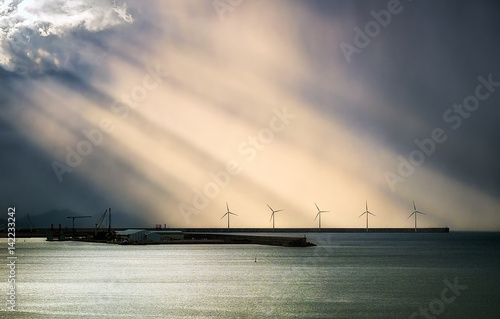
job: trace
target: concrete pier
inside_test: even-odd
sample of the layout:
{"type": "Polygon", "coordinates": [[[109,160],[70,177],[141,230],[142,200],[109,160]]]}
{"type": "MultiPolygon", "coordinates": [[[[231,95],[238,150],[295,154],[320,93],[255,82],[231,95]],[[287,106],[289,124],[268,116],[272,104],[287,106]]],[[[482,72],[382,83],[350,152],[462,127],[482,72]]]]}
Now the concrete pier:
{"type": "MultiPolygon", "coordinates": [[[[367,233],[365,232],[373,233],[415,233],[415,228],[368,228],[368,232],[366,228],[320,228],[322,229],[314,228],[275,228],[274,230],[269,228],[232,228],[228,230],[227,228],[169,228],[169,230],[178,230],[189,233],[201,233],[199,232],[208,233],[319,233],[317,232],[325,233],[367,233]]],[[[449,233],[450,229],[446,227],[442,228],[417,228],[417,233],[449,233]]]]}
{"type": "Polygon", "coordinates": [[[315,244],[309,243],[305,237],[291,237],[273,236],[251,235],[227,234],[190,232],[192,233],[184,233],[185,240],[193,240],[198,243],[202,243],[206,240],[218,240],[225,244],[249,244],[270,245],[274,246],[297,247],[302,247],[315,246],[315,244]]]}

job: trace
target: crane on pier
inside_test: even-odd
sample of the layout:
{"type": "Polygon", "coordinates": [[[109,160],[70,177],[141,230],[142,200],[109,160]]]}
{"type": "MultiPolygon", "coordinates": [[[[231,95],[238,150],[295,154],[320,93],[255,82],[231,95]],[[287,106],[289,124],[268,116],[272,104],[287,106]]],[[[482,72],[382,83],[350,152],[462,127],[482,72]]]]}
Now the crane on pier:
{"type": "Polygon", "coordinates": [[[71,218],[72,220],[72,226],[73,240],[75,236],[75,219],[80,218],[90,218],[93,216],[69,216],[66,218],[71,218]]]}
{"type": "Polygon", "coordinates": [[[108,213],[108,209],[106,209],[104,213],[99,220],[95,225],[95,236],[97,236],[97,233],[99,229],[104,221],[107,213],[108,213]]]}
{"type": "Polygon", "coordinates": [[[107,208],[95,225],[95,231],[94,238],[101,239],[112,236],[111,227],[111,208],[107,208]],[[108,232],[106,233],[98,233],[99,230],[106,219],[106,215],[108,215],[108,232]]]}

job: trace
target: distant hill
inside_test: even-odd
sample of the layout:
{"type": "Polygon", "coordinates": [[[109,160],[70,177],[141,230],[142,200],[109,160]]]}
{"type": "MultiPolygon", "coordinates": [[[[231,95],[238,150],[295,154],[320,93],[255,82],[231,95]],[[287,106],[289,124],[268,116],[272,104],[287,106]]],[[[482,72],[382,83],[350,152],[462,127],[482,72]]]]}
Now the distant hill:
{"type": "MultiPolygon", "coordinates": [[[[33,228],[49,228],[52,223],[56,229],[60,223],[64,227],[72,227],[72,219],[66,217],[71,216],[83,216],[88,214],[77,213],[69,209],[55,209],[36,215],[29,214],[30,220],[33,228]]],[[[128,227],[154,227],[145,223],[142,219],[132,215],[118,212],[112,212],[112,226],[121,228],[128,227]]],[[[93,228],[101,218],[104,211],[97,214],[93,214],[91,218],[87,218],[75,219],[75,227],[93,228]]],[[[26,214],[16,214],[16,228],[29,228],[29,222],[26,214]]],[[[7,218],[0,218],[0,227],[3,223],[7,228],[7,218]]],[[[101,227],[107,227],[108,223],[108,214],[106,218],[101,227]]]]}

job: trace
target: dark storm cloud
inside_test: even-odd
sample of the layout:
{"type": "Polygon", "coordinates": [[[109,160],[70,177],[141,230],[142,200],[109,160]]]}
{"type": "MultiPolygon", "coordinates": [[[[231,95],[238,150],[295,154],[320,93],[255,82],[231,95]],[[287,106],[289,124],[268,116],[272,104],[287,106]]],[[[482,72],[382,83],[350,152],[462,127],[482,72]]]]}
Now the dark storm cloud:
{"type": "Polygon", "coordinates": [[[37,101],[27,97],[31,86],[22,76],[0,69],[0,81],[3,85],[0,89],[0,99],[1,103],[0,114],[0,143],[2,151],[0,158],[1,181],[0,186],[0,202],[5,206],[17,206],[22,212],[39,213],[56,207],[70,207],[76,210],[85,210],[95,208],[94,204],[106,202],[105,195],[101,194],[83,180],[78,178],[68,181],[63,188],[53,176],[53,172],[50,166],[52,159],[50,154],[25,136],[14,123],[24,116],[24,110],[34,107],[37,101]]]}
{"type": "MultiPolygon", "coordinates": [[[[108,57],[118,54],[117,48],[110,46],[110,39],[126,38],[133,40],[130,31],[135,29],[124,5],[113,7],[112,2],[102,2],[92,5],[92,1],[76,1],[84,9],[74,18],[87,20],[80,23],[57,23],[58,19],[63,19],[60,14],[69,7],[39,4],[47,15],[45,17],[28,15],[29,10],[22,9],[23,3],[6,1],[0,9],[0,23],[4,25],[0,36],[2,59],[0,66],[0,143],[2,151],[0,158],[1,185],[0,202],[5,206],[16,206],[22,211],[36,214],[55,208],[70,208],[78,212],[99,210],[103,207],[111,205],[127,213],[127,208],[121,206],[119,201],[114,201],[101,189],[90,183],[82,176],[75,174],[63,184],[59,183],[51,166],[55,150],[44,149],[26,136],[22,131],[31,129],[17,126],[28,110],[36,109],[42,111],[38,106],[45,102],[30,94],[33,90],[35,82],[54,81],[102,107],[109,107],[113,99],[92,83],[92,79],[96,77],[106,78],[106,65],[108,57]]],[[[128,11],[137,14],[137,8],[129,8],[128,11]]],[[[66,123],[61,123],[61,127],[65,127],[71,130],[66,123]]],[[[123,57],[127,57],[126,53],[118,52],[123,57]]]]}
{"type": "MultiPolygon", "coordinates": [[[[96,107],[109,111],[116,99],[94,84],[96,79],[104,80],[108,78],[108,63],[114,59],[124,61],[129,65],[143,69],[145,65],[132,54],[139,48],[141,52],[147,52],[148,48],[145,42],[150,42],[159,32],[150,21],[154,13],[153,6],[138,9],[130,8],[134,15],[134,23],[93,33],[81,28],[68,32],[62,36],[41,36],[32,30],[28,42],[18,46],[20,50],[8,50],[12,54],[14,66],[6,69],[0,67],[0,82],[5,85],[0,89],[1,112],[0,123],[3,129],[0,133],[0,144],[5,151],[0,159],[0,169],[3,173],[0,201],[6,205],[17,206],[22,211],[37,214],[53,209],[69,208],[76,212],[100,211],[102,207],[112,206],[116,211],[128,213],[133,212],[142,217],[148,215],[147,203],[131,202],[123,198],[130,179],[139,188],[146,186],[147,192],[163,198],[170,196],[160,186],[150,181],[126,160],[104,146],[94,148],[91,155],[85,159],[85,166],[104,169],[108,177],[118,188],[106,189],[97,183],[89,181],[81,167],[70,174],[66,174],[63,183],[59,182],[54,172],[52,165],[58,153],[64,153],[61,158],[65,158],[65,147],[45,148],[23,134],[32,128],[21,128],[17,125],[28,112],[34,110],[44,117],[52,116],[45,112],[46,104],[39,96],[31,94],[40,83],[52,81],[69,90],[73,95],[90,102],[96,107]],[[37,57],[25,55],[27,49],[31,52],[49,52],[48,60],[36,61],[37,57]],[[59,64],[54,64],[53,57],[59,57],[59,64]]],[[[169,137],[177,150],[183,150],[198,155],[191,159],[201,165],[225,166],[205,156],[185,142],[170,133],[169,137]]],[[[52,118],[51,121],[56,122],[61,130],[61,134],[73,134],[82,139],[80,126],[71,126],[69,119],[52,118]]],[[[138,115],[128,117],[125,123],[140,127],[146,127],[150,130],[159,134],[162,128],[156,128],[138,115]]],[[[164,179],[177,188],[185,187],[181,182],[170,176],[164,179]]],[[[133,165],[143,166],[152,165],[146,162],[137,162],[133,165]]],[[[53,109],[68,107],[64,105],[51,105],[53,109]]],[[[113,139],[112,135],[105,139],[113,139]]],[[[82,113],[88,110],[82,109],[82,113]]],[[[50,92],[56,94],[61,92],[50,92]]]]}
{"type": "MultiPolygon", "coordinates": [[[[449,137],[445,143],[437,145],[436,152],[427,158],[423,167],[433,168],[496,197],[500,191],[500,169],[497,164],[499,156],[500,128],[497,122],[500,114],[500,88],[496,89],[468,118],[464,118],[458,129],[451,128],[452,124],[443,119],[444,113],[456,103],[462,104],[464,98],[475,93],[479,75],[487,79],[490,73],[494,81],[500,82],[500,44],[496,39],[500,30],[500,23],[498,19],[499,5],[490,1],[468,2],[443,1],[437,2],[415,2],[401,1],[402,11],[396,15],[392,15],[390,23],[371,39],[369,44],[359,52],[351,55],[352,60],[349,64],[338,45],[342,41],[353,44],[355,33],[354,26],[364,30],[367,22],[375,20],[370,11],[387,10],[388,1],[355,2],[321,1],[311,4],[321,16],[332,16],[332,28],[338,28],[341,21],[343,38],[324,39],[337,44],[336,50],[330,59],[341,59],[345,64],[344,70],[352,85],[360,84],[370,88],[374,106],[362,113],[351,101],[343,101],[334,108],[324,106],[324,111],[336,117],[341,117],[351,126],[372,136],[382,144],[386,145],[405,158],[416,148],[414,140],[429,138],[434,128],[442,128],[449,137]]],[[[327,105],[327,100],[317,101],[322,105],[327,105]]],[[[318,63],[325,64],[324,55],[318,63]]],[[[394,157],[394,172],[398,163],[394,157]]]]}
{"type": "MultiPolygon", "coordinates": [[[[500,29],[500,24],[495,14],[500,7],[490,3],[441,3],[425,8],[426,12],[417,6],[415,16],[409,12],[403,12],[401,23],[381,36],[383,53],[370,66],[374,87],[391,100],[401,109],[410,114],[423,124],[414,136],[404,136],[398,126],[390,123],[380,123],[379,128],[399,128],[395,130],[388,130],[381,134],[403,155],[407,155],[411,148],[415,148],[414,139],[430,138],[432,129],[438,127],[443,128],[448,136],[448,141],[438,146],[436,151],[425,164],[490,194],[494,196],[498,195],[500,188],[499,180],[500,170],[496,164],[498,157],[499,128],[494,119],[500,116],[500,88],[495,89],[487,99],[480,102],[479,108],[470,114],[470,118],[463,118],[461,125],[454,130],[451,123],[443,118],[444,113],[456,103],[463,104],[464,98],[475,94],[475,88],[480,84],[479,75],[487,79],[490,74],[495,82],[500,82],[500,64],[497,57],[500,53],[500,46],[495,39],[500,29]]],[[[360,56],[361,60],[370,58],[360,56]]]]}

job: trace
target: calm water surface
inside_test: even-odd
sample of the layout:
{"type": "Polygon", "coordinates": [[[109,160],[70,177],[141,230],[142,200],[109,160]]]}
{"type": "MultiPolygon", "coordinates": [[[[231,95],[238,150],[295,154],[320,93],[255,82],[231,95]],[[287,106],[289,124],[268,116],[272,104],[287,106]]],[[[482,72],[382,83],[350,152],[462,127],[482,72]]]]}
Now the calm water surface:
{"type": "MultiPolygon", "coordinates": [[[[39,239],[18,239],[16,244],[17,266],[17,312],[7,312],[7,301],[2,302],[0,318],[413,318],[425,318],[419,311],[427,312],[429,318],[500,318],[500,233],[451,233],[447,234],[307,234],[308,240],[317,243],[317,247],[297,248],[245,245],[174,245],[128,246],[71,242],[49,242],[39,239]],[[458,285],[454,292],[448,288],[446,281],[451,285],[458,285]]],[[[0,272],[3,291],[7,291],[7,246],[4,238],[0,255],[4,261],[0,272]]]]}

